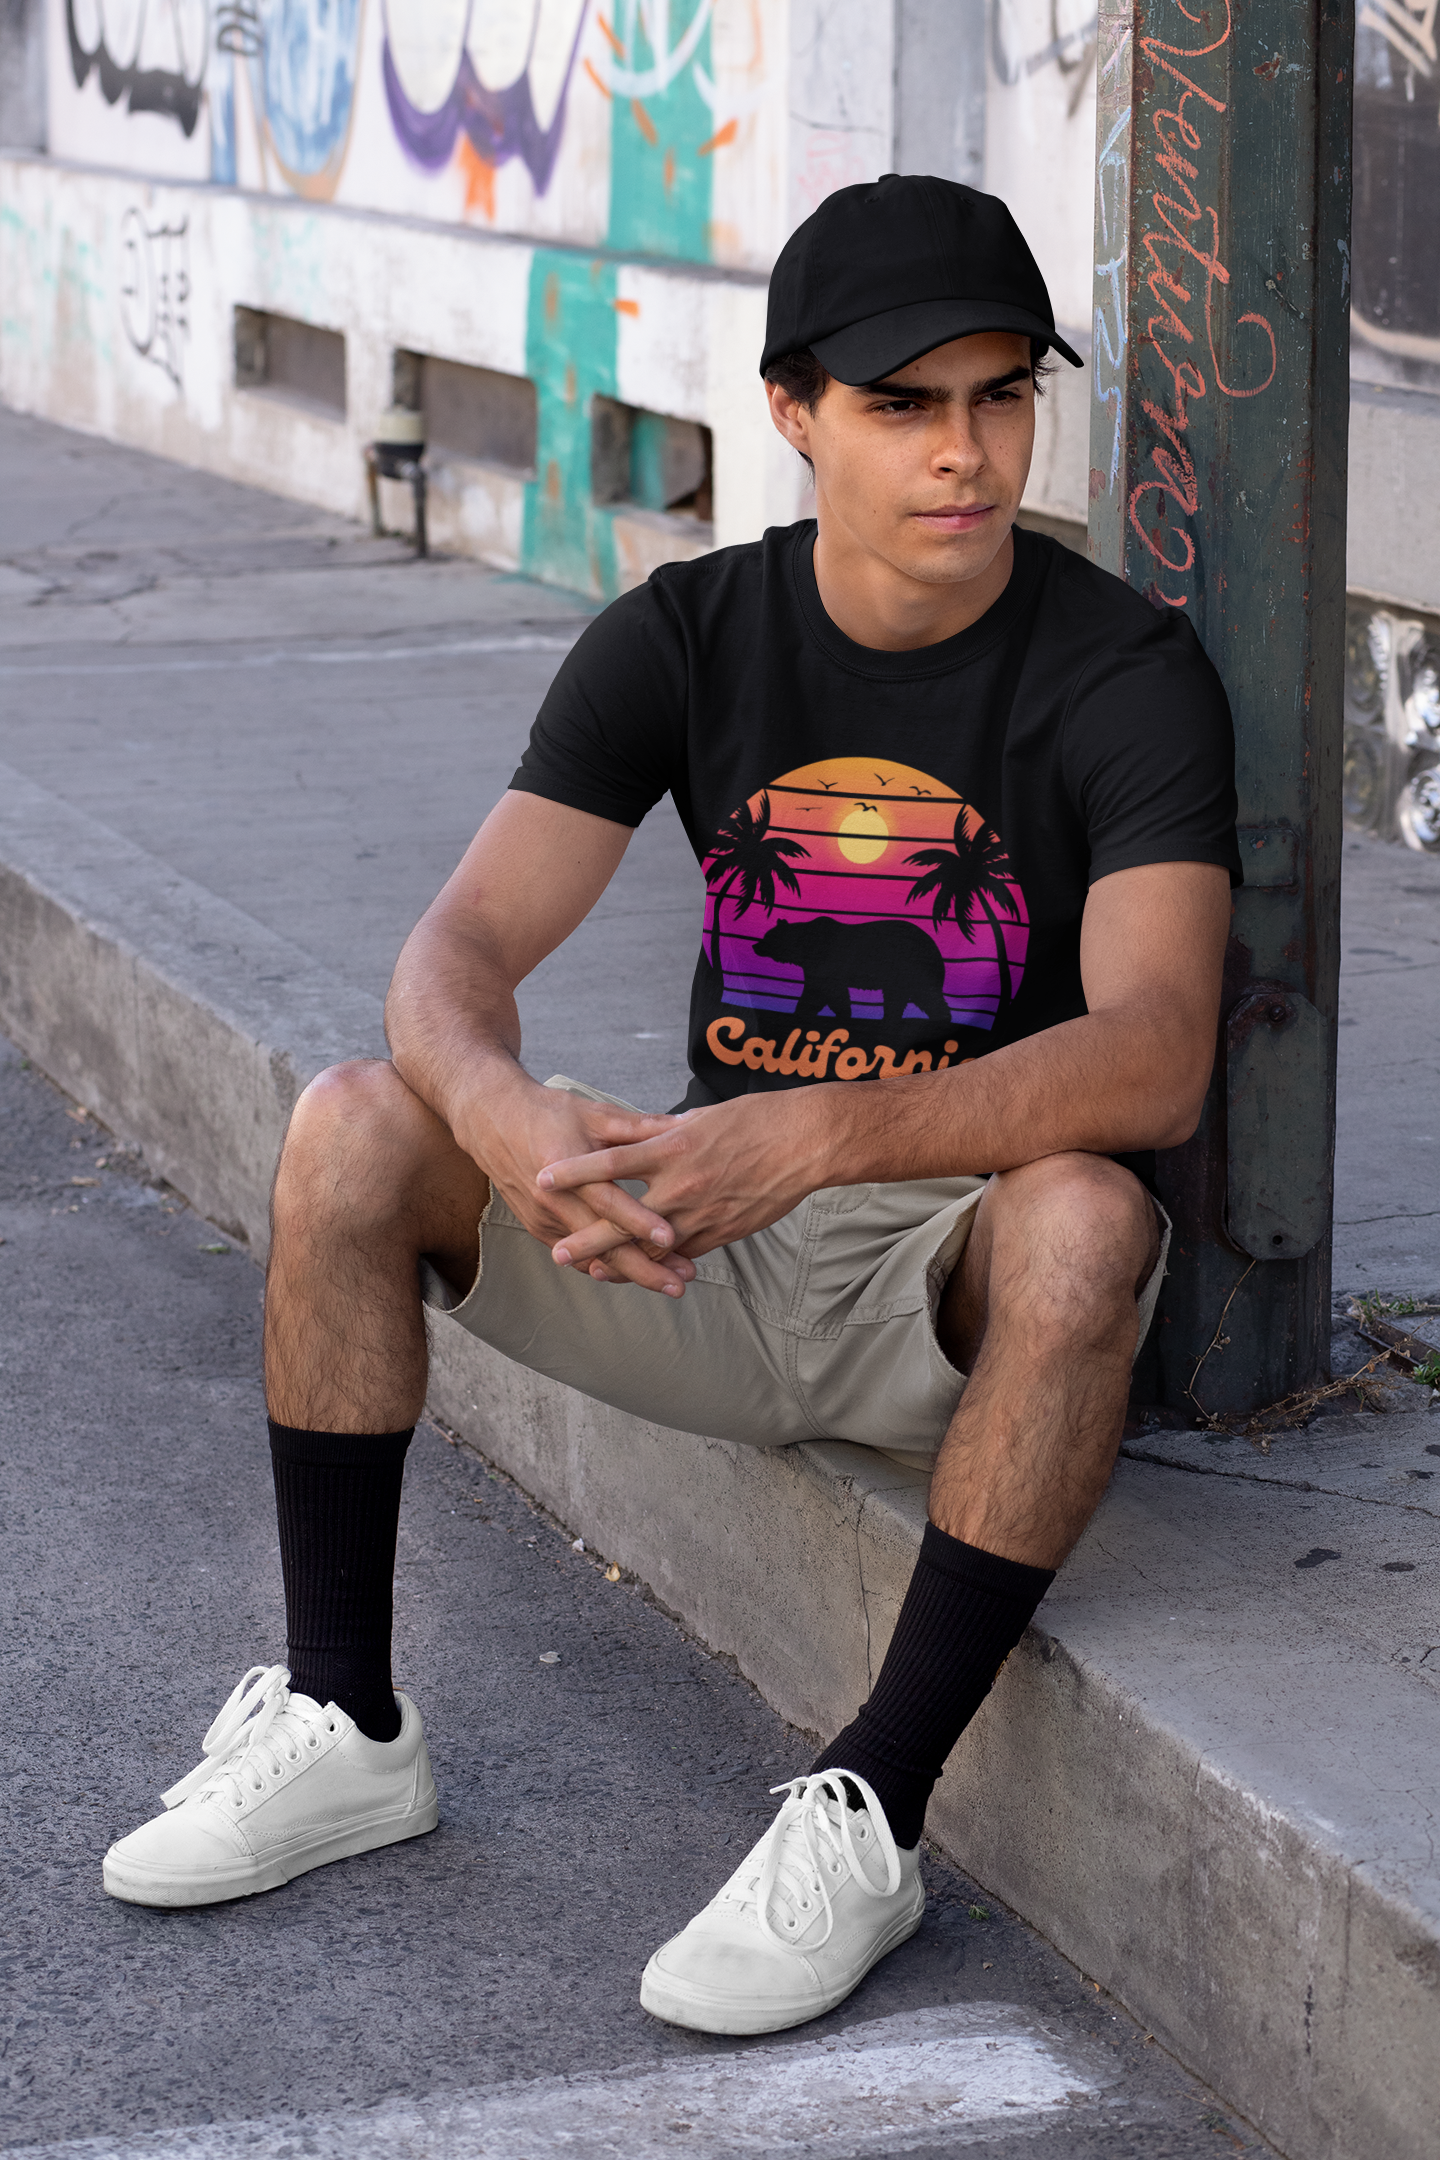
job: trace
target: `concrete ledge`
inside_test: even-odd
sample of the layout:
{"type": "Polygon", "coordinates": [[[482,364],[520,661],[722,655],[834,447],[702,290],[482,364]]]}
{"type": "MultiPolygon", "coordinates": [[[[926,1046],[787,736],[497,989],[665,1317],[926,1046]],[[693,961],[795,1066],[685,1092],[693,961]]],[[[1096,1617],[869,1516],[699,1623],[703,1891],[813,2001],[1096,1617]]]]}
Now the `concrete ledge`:
{"type": "MultiPolygon", "coordinates": [[[[946,1774],[931,1815],[932,1831],[966,1868],[1030,1920],[1297,2160],[1427,2160],[1434,2149],[1434,2064],[1440,2057],[1440,1882],[1433,1847],[1433,1795],[1440,1781],[1440,1690],[1396,1661],[1395,1626],[1432,1627],[1427,1572],[1383,1574],[1389,1558],[1440,1564],[1440,1501],[1378,1502],[1433,1427],[1404,1415],[1301,1440],[1283,1459],[1222,1458],[1197,1436],[1173,1435],[1121,1466],[1110,1495],[946,1774]],[[1293,1563],[1321,1534],[1345,1551],[1345,1569],[1297,1571],[1293,1563]],[[1421,1585],[1404,1622],[1386,1617],[1376,1585],[1421,1585]]],[[[262,1246],[270,1168],[295,1092],[335,1057],[378,1048],[378,1009],[283,941],[17,775],[0,769],[0,1026],[209,1212],[262,1246]]],[[[616,1414],[500,1360],[446,1318],[432,1315],[432,1408],[598,1548],[635,1571],[709,1646],[727,1655],[796,1723],[828,1734],[851,1716],[884,1652],[924,1520],[924,1478],[837,1442],[768,1452],[673,1433],[616,1414]]]]}

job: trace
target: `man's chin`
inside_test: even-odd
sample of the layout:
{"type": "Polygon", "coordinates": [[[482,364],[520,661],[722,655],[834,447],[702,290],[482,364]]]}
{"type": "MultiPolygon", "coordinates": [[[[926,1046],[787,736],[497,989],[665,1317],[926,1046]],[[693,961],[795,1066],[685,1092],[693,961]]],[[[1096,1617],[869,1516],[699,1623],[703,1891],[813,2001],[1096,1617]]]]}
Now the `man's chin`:
{"type": "Polygon", "coordinates": [[[926,585],[955,585],[982,577],[990,570],[1009,536],[1013,519],[1001,520],[1004,513],[996,512],[993,525],[989,520],[982,529],[962,534],[918,532],[911,525],[891,560],[908,576],[926,585]]]}

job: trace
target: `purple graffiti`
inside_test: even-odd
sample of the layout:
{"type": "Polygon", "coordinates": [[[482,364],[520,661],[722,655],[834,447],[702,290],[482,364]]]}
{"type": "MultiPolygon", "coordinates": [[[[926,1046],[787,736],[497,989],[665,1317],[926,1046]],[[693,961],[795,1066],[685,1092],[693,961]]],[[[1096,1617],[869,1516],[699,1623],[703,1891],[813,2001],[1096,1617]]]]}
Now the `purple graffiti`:
{"type": "Polygon", "coordinates": [[[539,194],[547,190],[562,140],[568,91],[585,17],[582,7],[565,69],[561,91],[549,127],[542,127],[534,109],[528,71],[502,90],[489,90],[478,77],[468,51],[462,51],[454,83],[443,105],[432,111],[421,111],[409,101],[394,62],[388,35],[383,46],[383,78],[392,123],[405,152],[425,170],[438,170],[448,162],[462,130],[480,158],[495,167],[518,155],[523,161],[539,194]]]}

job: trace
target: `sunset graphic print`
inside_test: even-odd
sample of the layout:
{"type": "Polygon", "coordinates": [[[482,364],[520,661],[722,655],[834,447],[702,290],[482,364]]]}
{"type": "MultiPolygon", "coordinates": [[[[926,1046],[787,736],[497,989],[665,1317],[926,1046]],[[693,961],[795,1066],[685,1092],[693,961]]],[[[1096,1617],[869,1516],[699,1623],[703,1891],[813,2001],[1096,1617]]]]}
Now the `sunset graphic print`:
{"type": "Polygon", "coordinates": [[[965,800],[924,772],[882,759],[828,758],[791,771],[756,792],[724,821],[703,864],[707,885],[704,937],[713,1001],[726,1008],[706,1029],[707,1048],[724,1065],[800,1079],[842,1079],[943,1068],[961,1051],[960,1030],[990,1031],[1021,988],[1029,930],[1027,907],[1000,837],[965,800]]]}

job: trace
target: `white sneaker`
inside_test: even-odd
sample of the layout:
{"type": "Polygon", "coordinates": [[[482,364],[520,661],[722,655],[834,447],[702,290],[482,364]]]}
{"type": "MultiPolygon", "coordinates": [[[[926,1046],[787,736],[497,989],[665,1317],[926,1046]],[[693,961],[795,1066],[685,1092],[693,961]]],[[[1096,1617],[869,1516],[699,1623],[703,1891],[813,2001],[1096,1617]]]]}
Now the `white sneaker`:
{"type": "Polygon", "coordinates": [[[863,1778],[835,1768],[771,1789],[788,1794],[775,1821],[710,1904],[652,1956],[642,1977],[640,2004],[655,2017],[716,2034],[753,2034],[789,2028],[826,2012],[848,1996],[874,1964],[917,1931],[926,1899],[919,1873],[919,1848],[897,1850],[879,1799],[863,1778]],[[843,1779],[857,1787],[866,1806],[852,1811],[845,1802],[843,1779]]]}
{"type": "Polygon", "coordinates": [[[111,1847],[103,1863],[103,1888],[118,1899],[161,1908],[202,1905],[270,1890],[317,1866],[431,1831],[438,1821],[438,1804],[419,1713],[406,1695],[396,1694],[403,1721],[396,1739],[381,1743],[367,1738],[341,1709],[289,1691],[286,1666],[251,1667],[228,1699],[202,1742],[206,1760],[161,1796],[166,1811],[111,1847]]]}

